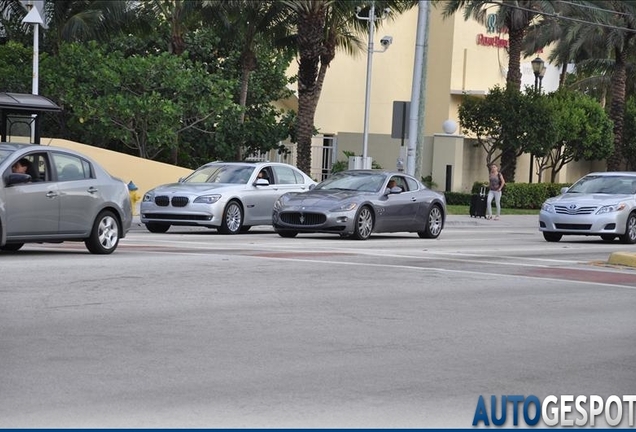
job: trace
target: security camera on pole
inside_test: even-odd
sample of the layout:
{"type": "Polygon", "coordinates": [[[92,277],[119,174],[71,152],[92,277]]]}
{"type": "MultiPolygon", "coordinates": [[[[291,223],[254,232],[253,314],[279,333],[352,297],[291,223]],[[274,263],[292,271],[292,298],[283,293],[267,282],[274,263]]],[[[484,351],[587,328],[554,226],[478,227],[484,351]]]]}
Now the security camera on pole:
{"type": "Polygon", "coordinates": [[[349,169],[370,169],[372,166],[372,158],[368,156],[369,117],[371,83],[372,57],[374,52],[385,52],[394,40],[391,36],[384,36],[380,41],[383,50],[374,51],[374,38],[375,24],[376,20],[382,20],[386,18],[390,12],[390,8],[385,8],[380,16],[375,16],[375,3],[373,0],[370,5],[368,16],[361,16],[362,7],[356,7],[355,12],[356,18],[368,22],[368,49],[366,77],[365,107],[364,116],[363,145],[362,157],[352,157],[349,161],[349,169]]]}

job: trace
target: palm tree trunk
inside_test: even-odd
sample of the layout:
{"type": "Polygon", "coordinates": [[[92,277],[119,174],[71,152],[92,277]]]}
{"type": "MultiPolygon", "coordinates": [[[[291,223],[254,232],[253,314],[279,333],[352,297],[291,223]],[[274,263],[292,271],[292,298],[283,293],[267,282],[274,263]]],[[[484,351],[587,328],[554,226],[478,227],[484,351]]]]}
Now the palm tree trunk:
{"type": "Polygon", "coordinates": [[[311,170],[311,146],[314,129],[314,120],[321,87],[318,82],[320,61],[324,39],[324,29],[328,3],[323,1],[313,3],[311,8],[303,10],[298,16],[297,28],[299,53],[298,92],[299,102],[297,120],[297,134],[298,148],[297,165],[299,169],[309,175],[311,170]]]}
{"type": "Polygon", "coordinates": [[[626,81],[627,76],[626,72],[627,54],[624,50],[616,49],[615,56],[615,68],[611,80],[612,99],[610,109],[610,117],[614,124],[613,133],[614,131],[614,151],[607,160],[607,171],[616,171],[620,170],[623,161],[622,146],[623,125],[624,119],[625,103],[626,81]]]}
{"type": "MultiPolygon", "coordinates": [[[[521,75],[520,62],[524,32],[524,29],[517,29],[515,30],[509,30],[509,60],[506,84],[507,90],[519,92],[521,87],[521,75]]],[[[501,160],[501,170],[507,182],[515,182],[517,155],[517,151],[513,143],[506,143],[508,144],[502,153],[501,160]]],[[[514,127],[514,125],[507,125],[507,127],[514,127]]]]}

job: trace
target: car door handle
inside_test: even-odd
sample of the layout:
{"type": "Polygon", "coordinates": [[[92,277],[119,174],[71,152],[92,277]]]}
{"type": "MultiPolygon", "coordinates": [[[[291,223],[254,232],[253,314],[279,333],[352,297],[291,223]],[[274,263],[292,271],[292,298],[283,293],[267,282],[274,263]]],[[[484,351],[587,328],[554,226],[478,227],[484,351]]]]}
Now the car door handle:
{"type": "Polygon", "coordinates": [[[58,193],[54,191],[49,191],[48,193],[47,191],[46,197],[49,198],[53,198],[59,195],[58,194],[58,193]]]}
{"type": "Polygon", "coordinates": [[[97,193],[98,191],[98,189],[94,187],[91,186],[87,191],[92,194],[97,193]]]}
{"type": "Polygon", "coordinates": [[[412,201],[414,202],[418,200],[414,197],[412,197],[411,200],[412,201]]]}

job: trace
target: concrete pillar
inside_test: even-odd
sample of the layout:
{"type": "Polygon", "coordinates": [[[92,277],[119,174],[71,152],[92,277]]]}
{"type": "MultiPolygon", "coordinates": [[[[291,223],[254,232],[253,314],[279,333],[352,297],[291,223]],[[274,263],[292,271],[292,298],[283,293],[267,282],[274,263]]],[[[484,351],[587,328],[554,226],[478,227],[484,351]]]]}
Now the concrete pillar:
{"type": "Polygon", "coordinates": [[[456,191],[461,189],[464,169],[463,162],[464,137],[460,135],[434,134],[433,151],[432,176],[433,181],[437,183],[439,191],[446,191],[446,185],[449,185],[451,191],[456,191]],[[451,175],[449,180],[447,177],[448,166],[450,166],[451,175]]]}

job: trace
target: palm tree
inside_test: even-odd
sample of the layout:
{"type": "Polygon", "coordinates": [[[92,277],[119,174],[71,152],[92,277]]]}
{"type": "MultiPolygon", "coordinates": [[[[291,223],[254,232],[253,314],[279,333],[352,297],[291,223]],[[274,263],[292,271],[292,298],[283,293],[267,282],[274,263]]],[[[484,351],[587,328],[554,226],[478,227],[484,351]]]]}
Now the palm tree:
{"type": "Polygon", "coordinates": [[[59,47],[62,42],[97,40],[101,41],[106,40],[115,33],[119,32],[135,15],[128,2],[101,0],[92,1],[88,0],[47,0],[44,4],[44,19],[48,27],[45,40],[51,53],[55,55],[59,51],[59,47]]]}
{"type": "MultiPolygon", "coordinates": [[[[241,53],[240,58],[242,73],[238,104],[243,108],[239,118],[239,123],[244,124],[247,102],[250,76],[257,67],[259,47],[279,47],[282,52],[291,52],[293,47],[289,38],[291,31],[291,11],[283,3],[276,1],[229,0],[207,0],[202,3],[212,13],[222,30],[222,43],[230,43],[237,40],[241,40],[241,53]]],[[[241,145],[237,149],[237,161],[243,158],[241,145]]]]}
{"type": "Polygon", "coordinates": [[[622,141],[628,70],[630,66],[629,57],[636,55],[636,1],[626,1],[612,0],[610,1],[578,1],[570,3],[565,16],[573,19],[558,19],[554,20],[561,29],[542,41],[546,45],[552,42],[557,42],[557,47],[565,58],[577,60],[583,70],[600,72],[610,77],[610,116],[614,125],[614,152],[607,160],[607,169],[612,172],[623,167],[622,141]]]}
{"type": "MultiPolygon", "coordinates": [[[[521,60],[524,37],[530,26],[542,12],[554,12],[554,2],[537,0],[501,0],[500,6],[496,12],[497,16],[497,22],[507,29],[509,37],[508,53],[509,57],[506,81],[506,89],[510,91],[520,91],[521,83],[521,60]]],[[[434,5],[443,7],[443,17],[450,17],[463,8],[465,21],[472,18],[481,23],[486,23],[487,16],[493,5],[493,1],[483,0],[434,0],[434,5]]],[[[514,182],[516,167],[516,153],[513,142],[504,149],[501,159],[501,169],[506,179],[514,182]]]]}
{"type": "MultiPolygon", "coordinates": [[[[335,57],[337,49],[341,49],[350,54],[361,53],[364,49],[363,40],[358,36],[367,28],[355,16],[353,9],[356,3],[346,0],[282,0],[294,12],[297,31],[298,59],[298,108],[297,125],[298,159],[297,164],[300,169],[309,174],[311,167],[311,140],[314,133],[314,117],[328,67],[335,57]]],[[[417,5],[416,0],[394,0],[392,1],[374,1],[377,9],[389,7],[395,15],[417,5]]]]}

